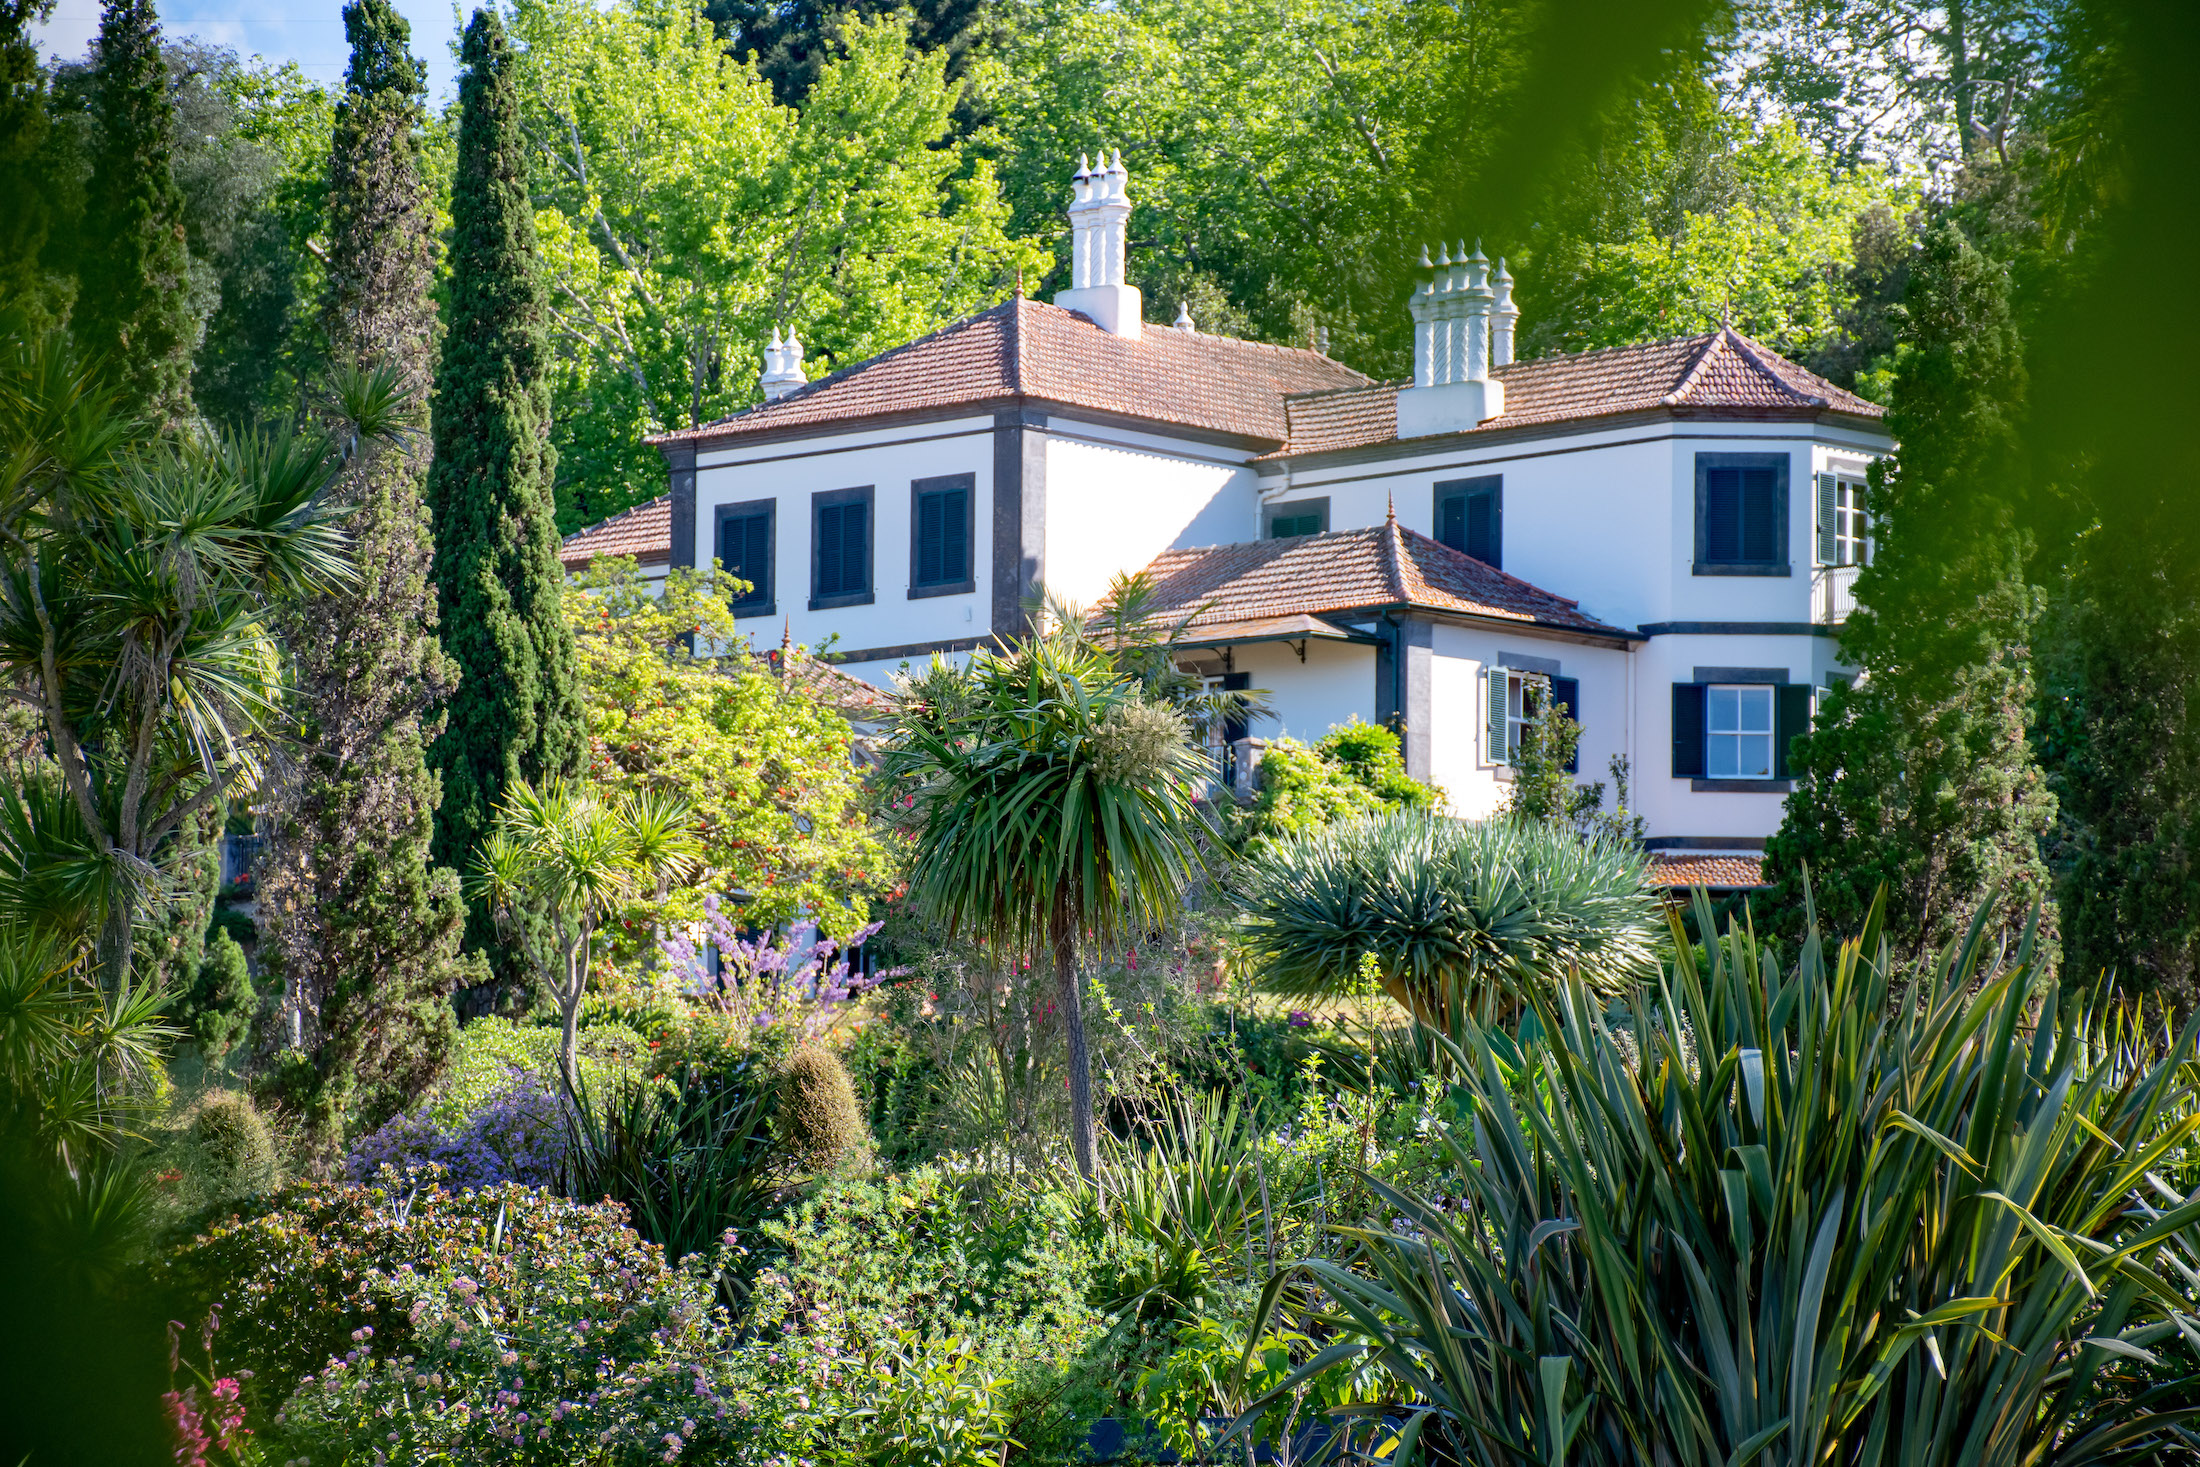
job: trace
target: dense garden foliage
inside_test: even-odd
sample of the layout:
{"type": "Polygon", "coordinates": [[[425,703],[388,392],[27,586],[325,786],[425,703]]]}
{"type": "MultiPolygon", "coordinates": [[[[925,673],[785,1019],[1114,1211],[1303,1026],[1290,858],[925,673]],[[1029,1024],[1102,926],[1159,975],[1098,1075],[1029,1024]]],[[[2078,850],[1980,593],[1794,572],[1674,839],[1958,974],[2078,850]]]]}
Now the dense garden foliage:
{"type": "Polygon", "coordinates": [[[163,36],[147,0],[111,0],[88,62],[41,58],[38,4],[0,5],[0,1450],[0,1462],[182,1465],[712,1462],[750,1467],[995,1467],[1108,1459],[1307,1464],[2200,1463],[2200,596],[2188,416],[2199,230],[2182,119],[2200,44],[2155,9],[1802,0],[1573,6],[954,0],[891,13],[867,0],[523,0],[467,24],[457,101],[431,112],[408,24],[386,0],[343,6],[351,63],[339,88],[163,36]],[[556,534],[658,492],[648,434],[747,404],[766,329],[794,323],[825,367],[855,360],[1055,275],[1063,173],[1097,125],[1136,159],[1139,279],[1213,329],[1329,347],[1374,372],[1402,361],[1407,240],[1487,229],[1523,268],[1528,353],[1736,324],[1889,406],[1901,444],[1868,489],[1881,538],[1840,653],[1863,673],[1792,747],[1797,783],[1757,907],[1653,889],[1621,759],[1598,785],[1569,772],[1579,731],[1554,710],[1526,734],[1507,810],[1467,825],[1405,768],[1396,727],[1271,744],[1246,799],[1213,783],[1202,745],[1263,709],[1259,691],[1208,693],[1137,575],[1090,613],[1044,600],[1031,636],[853,690],[820,649],[747,645],[718,571],[645,588],[629,562],[562,579],[556,534]]]}

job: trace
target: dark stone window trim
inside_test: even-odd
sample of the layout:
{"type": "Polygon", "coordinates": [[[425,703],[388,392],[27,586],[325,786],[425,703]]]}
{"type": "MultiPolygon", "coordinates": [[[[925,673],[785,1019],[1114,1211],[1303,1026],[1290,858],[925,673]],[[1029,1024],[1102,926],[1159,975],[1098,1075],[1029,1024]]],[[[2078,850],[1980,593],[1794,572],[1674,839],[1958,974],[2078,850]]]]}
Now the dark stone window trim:
{"type": "Polygon", "coordinates": [[[877,536],[875,486],[865,486],[815,492],[811,495],[809,560],[811,593],[807,609],[814,611],[875,603],[877,536]],[[825,508],[856,502],[866,505],[866,560],[865,587],[859,591],[822,596],[818,590],[821,581],[819,555],[821,550],[820,513],[825,508]]]}
{"type": "Polygon", "coordinates": [[[738,619],[776,615],[777,568],[777,499],[758,499],[714,506],[711,557],[716,561],[723,546],[725,522],[730,519],[750,517],[762,512],[767,518],[767,538],[770,560],[769,578],[759,594],[731,603],[732,614],[738,619]]]}
{"type": "Polygon", "coordinates": [[[1790,454],[1779,453],[1700,452],[1695,455],[1694,482],[1694,550],[1691,571],[1694,576],[1790,577],[1793,573],[1788,554],[1790,528],[1790,454]],[[1711,561],[1708,554],[1707,470],[1718,469],[1771,469],[1774,474],[1773,507],[1775,544],[1781,548],[1781,558],[1769,561],[1711,561]]]}
{"type": "Polygon", "coordinates": [[[976,493],[974,473],[965,472],[914,480],[911,484],[909,520],[910,559],[908,600],[975,593],[975,509],[976,493]],[[965,492],[964,534],[965,562],[970,574],[960,581],[925,584],[919,582],[919,560],[920,502],[925,493],[959,488],[965,492]]]}

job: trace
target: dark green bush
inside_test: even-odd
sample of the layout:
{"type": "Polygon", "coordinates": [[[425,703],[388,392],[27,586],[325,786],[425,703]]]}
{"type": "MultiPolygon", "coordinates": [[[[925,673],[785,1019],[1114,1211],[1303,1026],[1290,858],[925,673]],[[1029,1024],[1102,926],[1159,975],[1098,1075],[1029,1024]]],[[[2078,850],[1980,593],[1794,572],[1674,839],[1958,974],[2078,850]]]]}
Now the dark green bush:
{"type": "Polygon", "coordinates": [[[831,1048],[819,1043],[806,1044],[789,1056],[780,1074],[776,1126],[781,1163],[791,1172],[823,1174],[868,1155],[870,1138],[847,1071],[831,1048]]]}
{"type": "Polygon", "coordinates": [[[684,1072],[664,1079],[624,1081],[606,1097],[591,1097],[584,1082],[580,1106],[566,1108],[568,1141],[560,1173],[560,1191],[577,1200],[623,1203],[636,1230],[675,1261],[714,1248],[729,1229],[747,1228],[771,1204],[771,1089],[759,1064],[753,1078],[733,1073],[684,1072]]]}
{"type": "Polygon", "coordinates": [[[217,904],[212,911],[208,936],[210,943],[216,930],[227,932],[229,936],[239,944],[258,941],[258,931],[255,921],[243,912],[225,904],[217,904]]]}
{"type": "Polygon", "coordinates": [[[219,1060],[247,1035],[259,1008],[259,996],[253,984],[245,954],[228,928],[218,924],[211,929],[194,986],[175,1008],[174,1017],[188,1030],[209,1060],[219,1060]]]}
{"type": "Polygon", "coordinates": [[[184,1132],[180,1153],[183,1195],[190,1205],[201,1206],[224,1202],[273,1189],[281,1180],[281,1162],[272,1129],[250,1099],[241,1093],[217,1091],[200,1100],[184,1132]]]}

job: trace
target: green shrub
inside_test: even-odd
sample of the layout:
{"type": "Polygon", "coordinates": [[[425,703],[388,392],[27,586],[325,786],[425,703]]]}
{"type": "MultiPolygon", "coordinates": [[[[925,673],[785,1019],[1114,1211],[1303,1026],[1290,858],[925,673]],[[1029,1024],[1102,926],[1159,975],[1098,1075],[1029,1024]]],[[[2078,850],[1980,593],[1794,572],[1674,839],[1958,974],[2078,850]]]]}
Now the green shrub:
{"type": "Polygon", "coordinates": [[[927,1167],[906,1174],[832,1179],[784,1216],[760,1225],[750,1326],[773,1332],[811,1357],[859,1362],[906,1329],[921,1338],[967,1340],[983,1368],[1004,1382],[994,1394],[1015,1438],[1038,1454],[1073,1455],[1074,1420],[1103,1412],[1114,1400],[1118,1372],[1083,1360],[1103,1342],[1109,1322],[1087,1302],[1106,1243],[1082,1230],[1071,1195],[1045,1186],[976,1194],[941,1169],[927,1167]]]}
{"type": "Polygon", "coordinates": [[[1008,1417],[998,1397],[1002,1383],[984,1367],[968,1343],[954,1338],[924,1337],[905,1329],[891,1345],[867,1358],[865,1384],[856,1394],[858,1405],[848,1418],[860,1434],[854,1458],[871,1467],[998,1467],[1007,1449],[1022,1446],[1008,1435],[1008,1417]]]}
{"type": "Polygon", "coordinates": [[[1253,802],[1236,818],[1235,834],[1240,841],[1255,841],[1323,828],[1338,821],[1396,810],[1429,810],[1441,804],[1439,791],[1408,776],[1395,733],[1354,719],[1319,740],[1311,747],[1289,738],[1272,741],[1261,757],[1253,802]]]}
{"type": "Polygon", "coordinates": [[[227,928],[218,925],[211,930],[192,990],[177,1007],[173,1017],[191,1034],[209,1060],[219,1060],[247,1035],[260,1006],[243,950],[227,928]]]}
{"type": "Polygon", "coordinates": [[[281,1181],[281,1166],[276,1141],[269,1124],[245,1094],[217,1090],[198,1102],[184,1131],[178,1154],[182,1176],[180,1191],[186,1205],[194,1208],[230,1201],[270,1190],[281,1181]]]}
{"type": "Polygon", "coordinates": [[[216,930],[224,931],[238,943],[256,942],[258,938],[257,926],[253,919],[234,907],[224,904],[217,904],[212,911],[209,932],[210,941],[216,930]]]}
{"type": "MultiPolygon", "coordinates": [[[[428,1117],[445,1128],[454,1128],[511,1086],[515,1071],[531,1076],[550,1089],[558,1089],[559,1029],[518,1023],[495,1017],[481,1017],[461,1028],[452,1067],[429,1106],[428,1117]]],[[[578,1064],[583,1090],[598,1096],[611,1095],[626,1081],[645,1073],[653,1053],[650,1041],[620,1024],[600,1023],[579,1031],[578,1064]]]]}
{"type": "Polygon", "coordinates": [[[827,1173],[867,1155],[871,1141],[848,1074],[833,1050],[821,1043],[808,1043],[789,1056],[778,1078],[779,1093],[775,1126],[782,1165],[796,1173],[827,1173]]]}
{"type": "Polygon", "coordinates": [[[626,1226],[617,1205],[581,1205],[512,1183],[457,1195],[433,1188],[401,1192],[315,1183],[291,1188],[177,1249],[157,1267],[153,1283],[178,1318],[197,1319],[218,1308],[225,1366],[239,1367],[267,1460],[367,1463],[531,1462],[758,1461],[804,1448],[812,1427],[794,1357],[766,1344],[739,1344],[713,1299],[708,1260],[677,1269],[626,1226]]]}

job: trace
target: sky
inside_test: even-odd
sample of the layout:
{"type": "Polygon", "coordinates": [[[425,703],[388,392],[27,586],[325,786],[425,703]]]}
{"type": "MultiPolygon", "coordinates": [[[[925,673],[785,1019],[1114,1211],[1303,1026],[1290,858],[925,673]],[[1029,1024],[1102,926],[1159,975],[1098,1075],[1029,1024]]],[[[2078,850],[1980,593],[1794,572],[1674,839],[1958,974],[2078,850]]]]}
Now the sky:
{"type": "MultiPolygon", "coordinates": [[[[247,58],[257,54],[272,62],[295,61],[313,81],[340,86],[347,55],[338,0],[165,0],[157,6],[165,32],[231,48],[247,58]]],[[[449,48],[457,33],[458,15],[454,0],[395,0],[396,7],[412,25],[412,50],[427,63],[431,103],[455,94],[455,64],[449,48]]],[[[40,45],[50,55],[68,60],[81,57],[98,28],[101,0],[58,0],[51,18],[37,29],[40,45]]]]}

